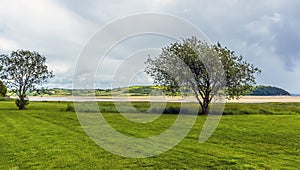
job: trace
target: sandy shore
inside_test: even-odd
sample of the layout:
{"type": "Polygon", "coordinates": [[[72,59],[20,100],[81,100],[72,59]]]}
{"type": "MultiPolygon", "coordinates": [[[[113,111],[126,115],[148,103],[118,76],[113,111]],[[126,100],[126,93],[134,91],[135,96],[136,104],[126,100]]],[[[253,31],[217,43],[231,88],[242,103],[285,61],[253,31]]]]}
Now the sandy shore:
{"type": "Polygon", "coordinates": [[[300,96],[245,96],[238,100],[229,100],[226,102],[233,103],[257,103],[274,102],[300,102],[300,96]]]}
{"type": "MultiPolygon", "coordinates": [[[[161,101],[178,102],[183,100],[181,97],[157,97],[159,96],[153,97],[138,96],[124,97],[117,97],[113,98],[108,96],[102,97],[74,97],[70,96],[54,97],[50,96],[52,97],[29,97],[30,102],[31,101],[115,101],[113,100],[122,101],[161,101]]],[[[227,103],[256,103],[275,102],[300,102],[300,96],[245,96],[237,100],[226,100],[227,103]]],[[[188,98],[184,100],[190,101],[196,101],[196,100],[192,98],[188,98]]]]}

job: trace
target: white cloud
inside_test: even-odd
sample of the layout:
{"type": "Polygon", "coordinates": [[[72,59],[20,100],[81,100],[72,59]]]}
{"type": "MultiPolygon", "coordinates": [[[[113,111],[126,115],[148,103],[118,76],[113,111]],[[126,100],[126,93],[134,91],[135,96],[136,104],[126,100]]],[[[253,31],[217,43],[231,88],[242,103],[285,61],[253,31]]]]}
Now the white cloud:
{"type": "MultiPolygon", "coordinates": [[[[78,55],[81,48],[91,35],[98,28],[93,24],[73,12],[50,0],[42,0],[44,1],[36,0],[29,1],[23,0],[12,0],[8,1],[0,1],[0,29],[1,27],[0,36],[10,40],[12,42],[16,42],[18,46],[7,43],[12,48],[19,48],[37,51],[46,56],[49,61],[59,60],[60,62],[72,63],[78,55]]],[[[4,50],[4,46],[1,50],[4,50]]]]}
{"type": "Polygon", "coordinates": [[[59,40],[66,40],[70,42],[81,44],[86,30],[92,24],[87,22],[82,18],[54,3],[53,1],[47,0],[39,1],[41,0],[32,0],[29,2],[25,0],[12,0],[8,1],[0,1],[0,9],[1,23],[7,27],[6,31],[9,33],[19,33],[16,35],[10,35],[17,39],[26,36],[26,37],[30,36],[44,38],[56,38],[59,40]]]}
{"type": "Polygon", "coordinates": [[[19,48],[18,42],[17,44],[15,41],[13,41],[8,39],[2,38],[0,38],[0,49],[6,52],[14,50],[19,48]]]}
{"type": "Polygon", "coordinates": [[[251,22],[245,25],[247,31],[248,31],[253,34],[257,34],[261,36],[270,36],[271,32],[270,28],[275,26],[273,25],[276,24],[277,24],[278,27],[282,26],[282,18],[280,14],[278,13],[274,13],[274,14],[270,16],[266,15],[263,16],[257,20],[251,22]]]}

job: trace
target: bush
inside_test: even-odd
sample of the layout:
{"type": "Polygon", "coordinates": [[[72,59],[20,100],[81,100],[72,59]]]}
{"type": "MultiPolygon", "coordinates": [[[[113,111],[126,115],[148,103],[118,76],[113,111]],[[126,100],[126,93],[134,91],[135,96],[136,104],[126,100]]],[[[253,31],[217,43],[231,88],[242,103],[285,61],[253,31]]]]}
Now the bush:
{"type": "Polygon", "coordinates": [[[67,104],[67,109],[66,107],[65,111],[70,112],[74,112],[75,110],[73,105],[71,104],[67,104]]]}

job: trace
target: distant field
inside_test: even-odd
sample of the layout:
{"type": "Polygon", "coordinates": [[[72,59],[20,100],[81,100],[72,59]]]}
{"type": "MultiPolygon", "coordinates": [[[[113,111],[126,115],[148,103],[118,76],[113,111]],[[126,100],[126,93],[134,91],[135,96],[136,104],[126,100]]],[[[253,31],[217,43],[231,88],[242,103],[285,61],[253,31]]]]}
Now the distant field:
{"type": "MultiPolygon", "coordinates": [[[[27,110],[18,111],[12,101],[1,101],[0,106],[0,169],[100,169],[140,168],[161,169],[165,168],[172,169],[196,168],[201,169],[298,169],[300,165],[300,125],[299,104],[293,103],[237,104],[233,103],[226,106],[227,113],[240,114],[247,114],[246,109],[254,115],[229,115],[223,116],[221,122],[211,138],[204,144],[198,143],[198,137],[206,116],[198,116],[196,123],[186,138],[175,147],[167,152],[154,157],[139,159],[124,158],[110,153],[97,146],[85,133],[77,120],[76,113],[70,109],[72,104],[64,102],[31,102],[27,110]],[[262,109],[268,110],[281,115],[268,115],[262,109]]],[[[169,127],[176,118],[176,114],[164,114],[153,123],[145,125],[128,121],[114,111],[110,102],[103,102],[98,104],[106,109],[105,117],[115,129],[122,133],[145,137],[151,135],[156,134],[169,127]]],[[[141,110],[149,108],[148,102],[134,103],[137,108],[141,110]]],[[[178,106],[170,105],[169,107],[175,108],[178,106]]]]}

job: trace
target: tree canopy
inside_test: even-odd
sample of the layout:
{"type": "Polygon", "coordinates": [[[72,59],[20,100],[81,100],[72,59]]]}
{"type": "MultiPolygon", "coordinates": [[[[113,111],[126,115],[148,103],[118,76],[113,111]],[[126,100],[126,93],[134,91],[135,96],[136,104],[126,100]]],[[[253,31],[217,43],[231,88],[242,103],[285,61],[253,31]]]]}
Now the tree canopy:
{"type": "Polygon", "coordinates": [[[163,48],[161,54],[153,59],[149,58],[146,62],[148,65],[145,71],[148,75],[152,76],[155,84],[165,87],[165,91],[174,95],[179,92],[179,89],[183,86],[192,91],[202,108],[202,114],[207,114],[209,110],[209,104],[215,96],[225,93],[227,98],[230,99],[238,98],[249,91],[255,83],[255,74],[261,72],[258,68],[244,60],[242,56],[237,55],[232,51],[225,47],[224,47],[219,43],[215,45],[210,45],[197,39],[195,36],[191,38],[183,39],[182,42],[175,42],[163,48]]]}
{"type": "Polygon", "coordinates": [[[45,57],[34,51],[33,52],[26,50],[18,50],[16,51],[12,51],[10,55],[4,54],[0,55],[0,64],[2,68],[0,71],[0,77],[4,82],[13,92],[17,94],[18,98],[16,103],[20,110],[25,108],[28,103],[26,92],[35,90],[37,85],[41,85],[42,83],[46,82],[48,78],[54,77],[53,72],[49,70],[46,64],[46,57],[45,57]]]}

